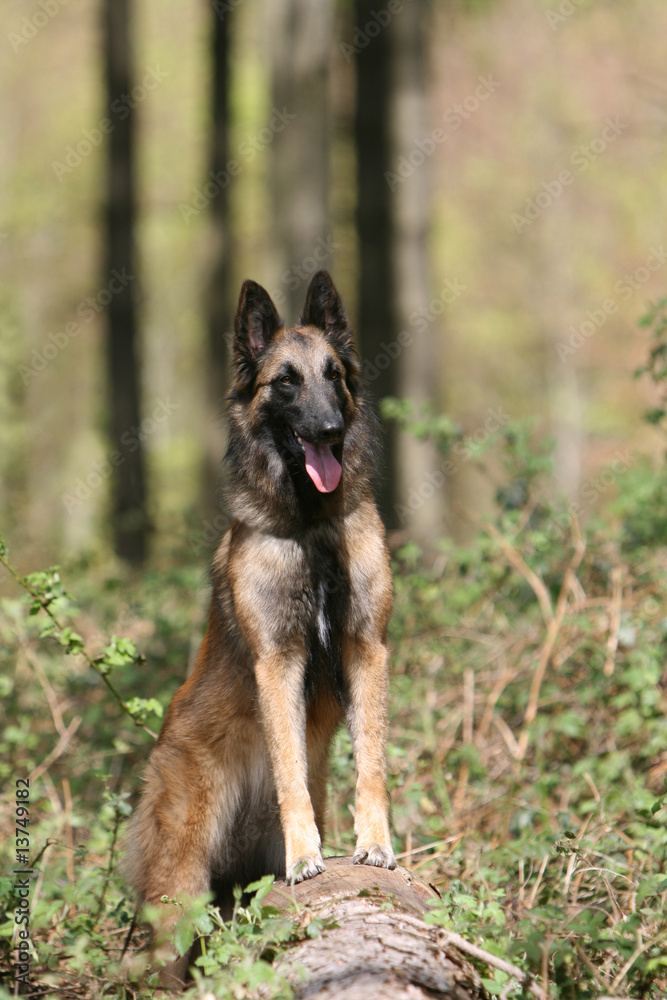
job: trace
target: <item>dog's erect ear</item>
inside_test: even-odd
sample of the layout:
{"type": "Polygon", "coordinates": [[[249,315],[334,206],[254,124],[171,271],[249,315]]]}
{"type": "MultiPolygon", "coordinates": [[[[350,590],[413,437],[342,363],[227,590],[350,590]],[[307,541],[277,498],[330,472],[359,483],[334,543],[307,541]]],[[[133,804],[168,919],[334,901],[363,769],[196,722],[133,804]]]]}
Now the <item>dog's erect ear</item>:
{"type": "Polygon", "coordinates": [[[314,275],[309,285],[301,318],[301,324],[315,326],[323,331],[337,351],[346,368],[348,385],[354,391],[360,368],[358,356],[353,341],[353,336],[342,301],[327,271],[321,270],[314,275]]]}
{"type": "Polygon", "coordinates": [[[338,349],[345,351],[350,348],[352,340],[352,334],[347,316],[341,299],[327,271],[321,270],[312,277],[307,291],[306,300],[300,321],[304,325],[312,325],[324,331],[329,339],[333,342],[338,349]]]}
{"type": "Polygon", "coordinates": [[[235,322],[234,351],[234,361],[238,371],[249,373],[254,371],[256,362],[278,329],[283,325],[272,299],[264,288],[252,280],[246,280],[242,285],[235,322]]]}

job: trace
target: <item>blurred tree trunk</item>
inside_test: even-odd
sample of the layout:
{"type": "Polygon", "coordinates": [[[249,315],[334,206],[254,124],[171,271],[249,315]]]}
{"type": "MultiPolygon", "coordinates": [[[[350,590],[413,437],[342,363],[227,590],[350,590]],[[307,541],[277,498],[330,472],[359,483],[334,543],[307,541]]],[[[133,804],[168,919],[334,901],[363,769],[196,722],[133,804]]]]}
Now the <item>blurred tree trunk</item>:
{"type": "Polygon", "coordinates": [[[230,31],[231,5],[212,0],[212,99],[211,103],[212,125],[208,180],[217,181],[217,193],[210,204],[211,246],[211,267],[206,303],[207,345],[206,398],[206,424],[202,508],[208,516],[214,517],[218,511],[218,495],[221,461],[224,453],[225,439],[223,428],[224,401],[228,386],[230,347],[229,341],[233,322],[233,292],[230,273],[231,253],[229,201],[229,188],[233,180],[226,169],[230,158],[229,126],[230,118],[229,88],[230,84],[230,31]]]}
{"type": "Polygon", "coordinates": [[[273,213],[273,229],[279,266],[277,292],[274,297],[279,310],[290,324],[297,319],[303,304],[307,284],[312,274],[321,267],[330,268],[333,250],[328,207],[329,179],[329,136],[328,67],[333,21],[333,0],[283,0],[272,5],[270,48],[273,61],[273,108],[267,126],[271,133],[272,151],[271,178],[273,213]]]}
{"type": "Polygon", "coordinates": [[[112,463],[112,522],[114,547],[118,556],[135,565],[141,564],[146,556],[148,525],[144,453],[139,433],[141,388],[137,357],[136,278],[134,252],[135,190],[134,185],[134,112],[127,98],[132,88],[132,56],[130,40],[131,0],[104,0],[103,12],[107,115],[113,124],[108,141],[108,182],[106,225],[106,255],[105,284],[109,289],[110,299],[107,310],[107,356],[112,454],[117,452],[121,458],[112,463]]]}
{"type": "MultiPolygon", "coordinates": [[[[391,67],[393,47],[391,33],[384,28],[363,48],[356,47],[356,101],[354,131],[357,160],[357,222],[359,255],[358,327],[366,377],[376,401],[388,396],[399,396],[399,367],[390,355],[398,333],[394,293],[392,193],[384,177],[391,167],[392,150],[390,116],[392,96],[392,78],[391,67]]],[[[380,481],[379,503],[382,515],[388,527],[396,527],[399,522],[394,508],[397,499],[396,428],[393,423],[386,427],[384,471],[380,481]]],[[[377,6],[372,0],[354,0],[355,28],[362,28],[373,20],[372,15],[377,6]]]]}
{"type": "MultiPolygon", "coordinates": [[[[427,90],[427,46],[428,6],[426,0],[412,0],[392,21],[388,30],[393,33],[392,88],[393,174],[400,156],[415,165],[412,174],[393,182],[393,234],[396,317],[397,328],[410,334],[411,339],[394,364],[399,373],[400,395],[421,406],[427,401],[435,403],[437,394],[439,315],[427,308],[431,299],[428,244],[429,212],[431,203],[430,156],[436,144],[429,145],[430,131],[427,90]],[[428,318],[425,329],[415,326],[415,315],[426,309],[428,318]]],[[[429,441],[421,442],[404,432],[397,438],[397,490],[401,526],[427,550],[441,534],[444,499],[444,478],[437,450],[429,441]]]]}
{"type": "MultiPolygon", "coordinates": [[[[358,185],[357,222],[359,241],[359,329],[365,360],[364,369],[377,401],[391,395],[409,399],[418,405],[435,398],[437,371],[436,338],[430,323],[424,332],[417,332],[414,315],[429,305],[430,293],[428,254],[429,193],[428,156],[420,152],[422,163],[408,177],[399,172],[399,157],[408,157],[429,134],[426,91],[426,0],[415,0],[398,11],[374,34],[366,26],[378,28],[377,5],[367,0],[355,0],[355,37],[371,39],[355,47],[357,76],[355,134],[358,185]]],[[[428,548],[440,533],[443,498],[435,484],[442,482],[435,448],[398,432],[393,422],[386,427],[385,473],[380,496],[381,511],[389,528],[402,528],[428,548]]]]}

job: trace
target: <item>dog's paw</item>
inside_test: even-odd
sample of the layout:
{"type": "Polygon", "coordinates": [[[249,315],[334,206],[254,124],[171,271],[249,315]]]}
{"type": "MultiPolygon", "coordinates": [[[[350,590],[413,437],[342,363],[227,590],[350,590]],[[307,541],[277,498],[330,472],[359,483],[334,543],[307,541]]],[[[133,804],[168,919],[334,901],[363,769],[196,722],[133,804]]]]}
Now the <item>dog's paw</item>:
{"type": "Polygon", "coordinates": [[[374,843],[366,847],[359,845],[356,850],[353,856],[353,863],[369,865],[386,868],[392,870],[396,868],[396,861],[391,847],[387,845],[382,845],[374,843]]]}
{"type": "Polygon", "coordinates": [[[325,871],[326,867],[319,853],[312,855],[306,855],[298,858],[293,864],[288,867],[286,878],[288,882],[295,884],[315,876],[325,871]]]}

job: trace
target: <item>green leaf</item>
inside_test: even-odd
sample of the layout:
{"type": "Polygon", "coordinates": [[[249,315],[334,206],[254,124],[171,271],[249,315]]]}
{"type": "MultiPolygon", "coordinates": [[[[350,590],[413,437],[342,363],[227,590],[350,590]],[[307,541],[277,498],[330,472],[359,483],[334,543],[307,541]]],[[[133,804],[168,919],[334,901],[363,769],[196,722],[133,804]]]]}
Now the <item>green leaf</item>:
{"type": "Polygon", "coordinates": [[[75,654],[81,652],[84,648],[84,643],[82,637],[77,633],[73,631],[71,627],[67,626],[60,630],[57,636],[58,642],[65,647],[68,654],[75,654]]]}
{"type": "Polygon", "coordinates": [[[197,958],[194,964],[199,968],[201,968],[206,976],[211,976],[220,968],[220,964],[217,958],[207,954],[206,955],[202,955],[197,958]]]}
{"type": "Polygon", "coordinates": [[[163,706],[156,698],[146,699],[138,697],[133,697],[125,701],[125,707],[129,714],[138,720],[142,724],[146,722],[151,714],[155,715],[159,718],[163,718],[163,706]]]}
{"type": "Polygon", "coordinates": [[[251,883],[245,887],[245,893],[254,893],[254,899],[259,902],[266,897],[273,887],[274,877],[273,875],[267,875],[258,880],[251,883]]]}
{"type": "Polygon", "coordinates": [[[128,638],[120,638],[113,635],[109,644],[103,649],[101,654],[94,661],[101,674],[108,674],[112,669],[134,663],[139,664],[144,662],[144,657],[138,654],[133,641],[128,638]]]}
{"type": "Polygon", "coordinates": [[[179,955],[182,956],[186,954],[193,944],[195,933],[194,928],[191,921],[187,917],[180,920],[176,926],[174,934],[174,944],[179,955]]]}
{"type": "Polygon", "coordinates": [[[663,419],[666,413],[665,409],[661,407],[656,407],[645,411],[644,416],[644,420],[651,425],[658,425],[663,419]]]}
{"type": "Polygon", "coordinates": [[[650,897],[661,894],[667,891],[667,878],[662,874],[655,874],[643,879],[638,888],[636,899],[639,905],[645,900],[650,897]]]}

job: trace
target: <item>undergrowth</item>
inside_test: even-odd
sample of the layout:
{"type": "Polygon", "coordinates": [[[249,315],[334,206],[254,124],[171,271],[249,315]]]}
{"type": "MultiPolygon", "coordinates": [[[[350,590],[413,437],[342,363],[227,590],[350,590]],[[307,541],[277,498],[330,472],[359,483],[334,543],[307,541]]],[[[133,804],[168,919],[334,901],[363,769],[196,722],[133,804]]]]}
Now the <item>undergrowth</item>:
{"type": "MultiPolygon", "coordinates": [[[[550,476],[549,447],[535,446],[526,427],[508,426],[489,438],[477,459],[503,467],[495,517],[480,524],[465,547],[444,539],[428,563],[411,542],[394,553],[395,607],[392,623],[392,695],[389,767],[395,848],[399,862],[439,888],[442,898],[426,919],[532,977],[525,981],[473,955],[489,993],[517,1000],[528,992],[554,1000],[618,997],[657,999],[667,995],[667,673],[667,538],[660,498],[667,487],[667,474],[635,460],[604,479],[612,487],[595,509],[582,510],[559,498],[550,476]]],[[[4,581],[0,618],[3,783],[0,954],[8,991],[14,980],[17,836],[29,835],[31,984],[34,996],[148,998],[156,990],[143,931],[134,927],[134,904],[122,877],[122,837],[159,718],[181,680],[203,634],[206,600],[201,569],[172,558],[139,578],[94,561],[4,581]],[[17,782],[29,778],[29,823],[18,825],[17,782]]],[[[184,950],[197,934],[208,934],[192,993],[224,997],[291,996],[273,961],[287,944],[322,931],[318,923],[287,919],[262,905],[269,883],[263,879],[253,900],[226,925],[206,902],[180,922],[179,943],[184,950]]],[[[334,742],[327,852],[352,853],[353,762],[349,738],[343,731],[334,742]]],[[[664,309],[655,308],[650,372],[664,386],[664,309]]],[[[439,419],[432,436],[443,452],[452,447],[457,433],[439,419]]],[[[666,419],[663,406],[650,414],[656,427],[666,419]]],[[[418,433],[429,436],[429,417],[422,417],[418,433]]],[[[402,421],[409,421],[409,410],[393,408],[402,421]]]]}

